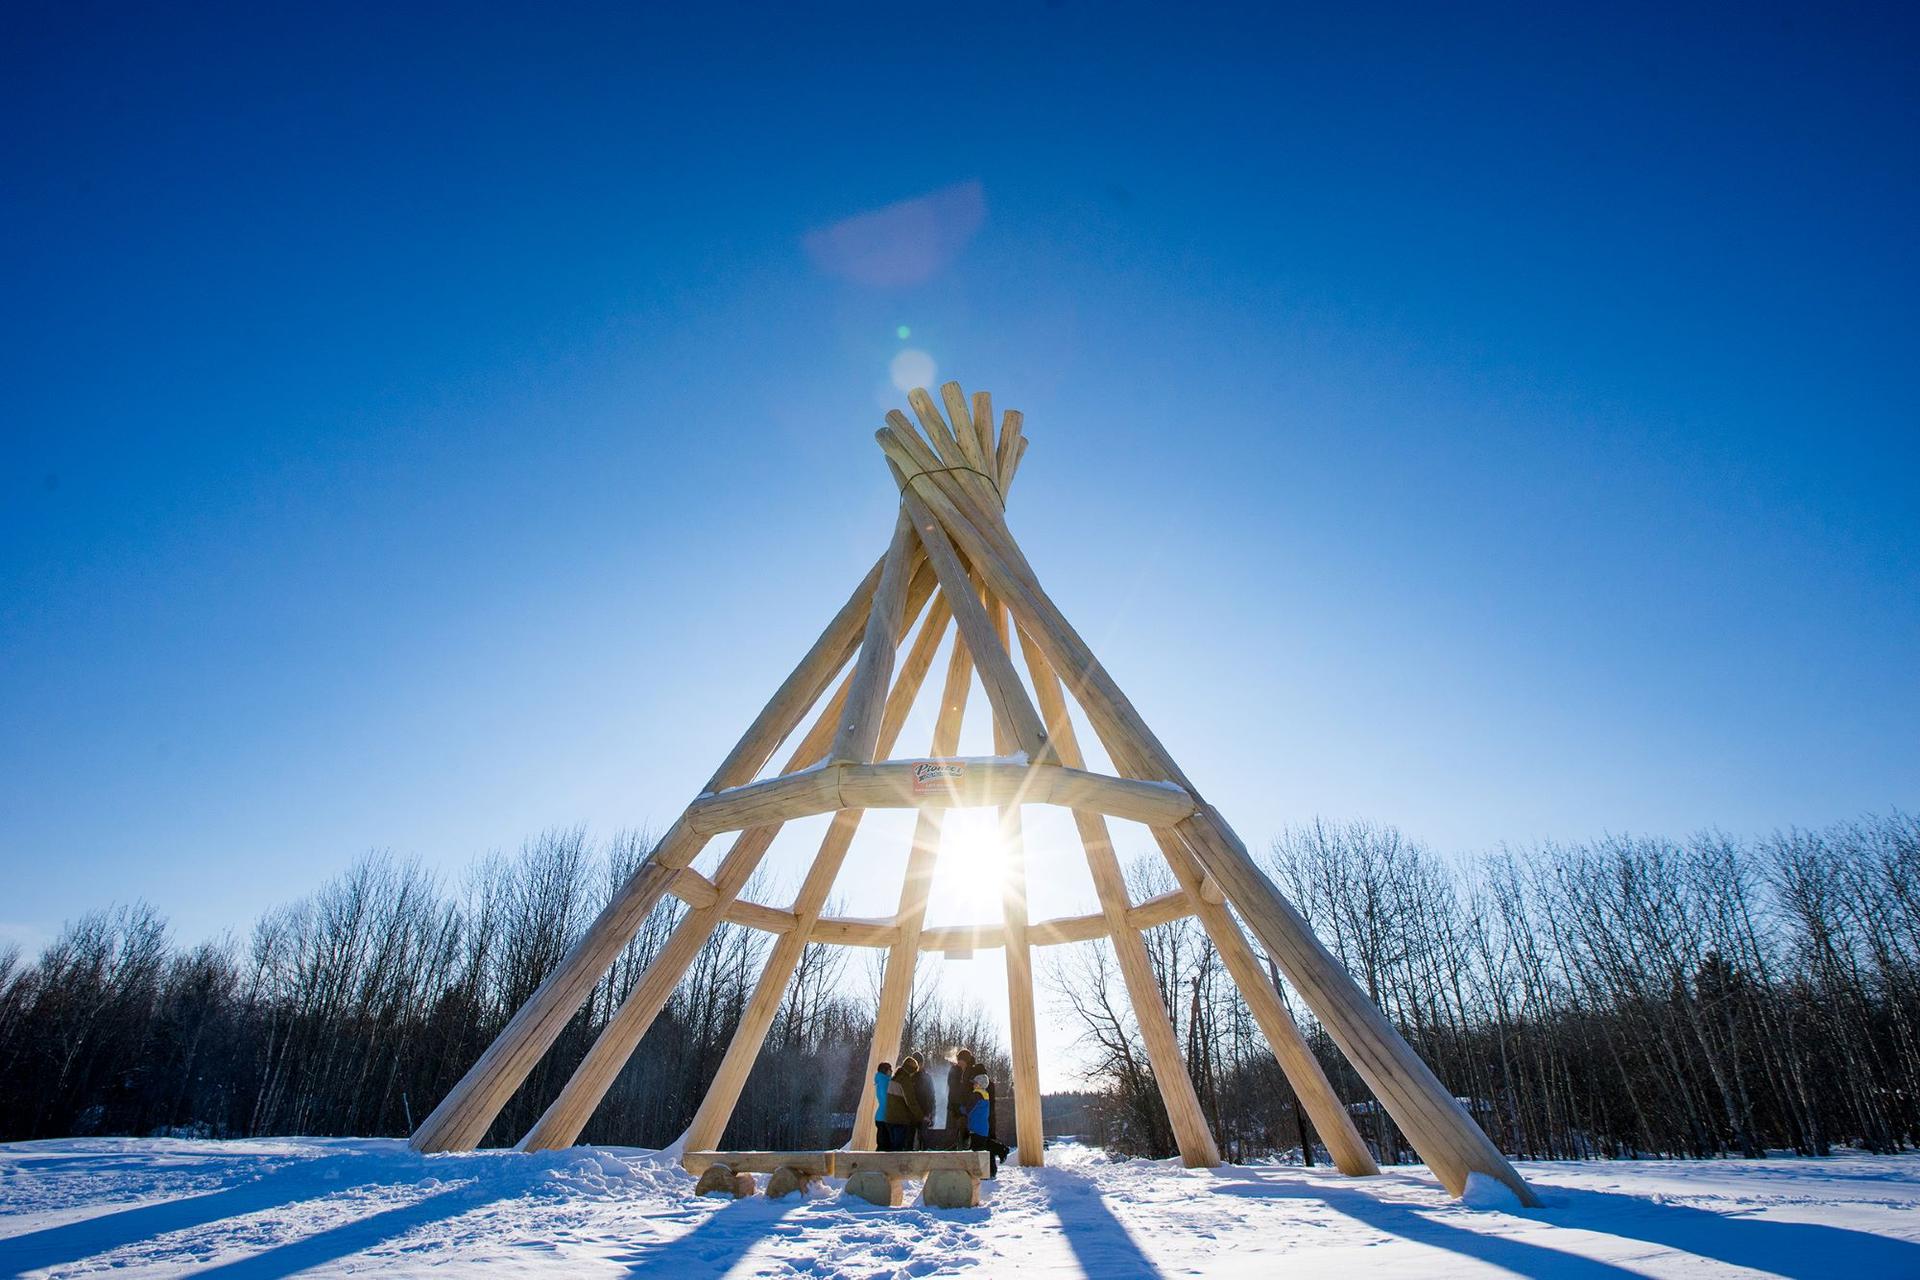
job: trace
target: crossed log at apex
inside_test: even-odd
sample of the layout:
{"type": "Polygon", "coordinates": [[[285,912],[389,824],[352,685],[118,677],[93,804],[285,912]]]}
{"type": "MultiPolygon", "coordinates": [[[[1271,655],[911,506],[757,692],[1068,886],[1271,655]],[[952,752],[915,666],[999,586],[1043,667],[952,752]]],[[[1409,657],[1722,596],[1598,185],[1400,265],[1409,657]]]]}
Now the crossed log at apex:
{"type": "MultiPolygon", "coordinates": [[[[998,941],[1006,950],[1018,1158],[1027,1165],[1043,1159],[1036,1034],[1020,804],[1054,802],[1071,808],[1102,911],[1093,935],[1110,938],[1183,1159],[1190,1167],[1220,1164],[1140,935],[1156,918],[1129,901],[1105,818],[1111,814],[1145,821],[1180,887],[1183,912],[1198,916],[1340,1170],[1354,1176],[1379,1170],[1234,918],[1237,911],[1425,1161],[1455,1196],[1474,1172],[1500,1179],[1528,1206],[1538,1198],[1260,870],[1222,816],[1206,802],[1044,591],[1004,520],[1005,499],[1028,447],[1018,410],[1005,412],[996,438],[990,396],[943,385],[944,413],[923,388],[908,393],[918,426],[894,410],[877,437],[902,498],[890,546],[656,848],[411,1139],[421,1152],[474,1148],[664,893],[685,897],[690,908],[520,1149],[571,1146],[699,950],[722,921],[778,916],[781,928],[725,1057],[681,1142],[689,1150],[717,1146],[804,948],[811,942],[855,940],[851,922],[822,921],[824,904],[866,808],[903,804],[920,810],[893,920],[866,926],[889,948],[867,1071],[895,1055],[917,958],[935,937],[923,924],[945,807],[998,803],[1007,864],[998,941]],[[972,678],[979,676],[991,709],[998,761],[955,764],[946,785],[905,786],[902,764],[886,763],[951,623],[955,631],[929,757],[952,760],[972,678]],[[737,901],[785,821],[823,810],[835,813],[790,911],[737,901]],[[1088,774],[1067,709],[1068,695],[1079,703],[1121,777],[1088,774]],[[852,659],[852,663],[776,778],[753,780],[852,659]],[[710,882],[688,866],[713,833],[739,831],[710,882]],[[1016,630],[1037,705],[1014,667],[1011,641],[1016,630]],[[895,671],[897,650],[917,617],[921,625],[895,671]]],[[[872,1108],[861,1106],[849,1147],[873,1146],[872,1108]]]]}

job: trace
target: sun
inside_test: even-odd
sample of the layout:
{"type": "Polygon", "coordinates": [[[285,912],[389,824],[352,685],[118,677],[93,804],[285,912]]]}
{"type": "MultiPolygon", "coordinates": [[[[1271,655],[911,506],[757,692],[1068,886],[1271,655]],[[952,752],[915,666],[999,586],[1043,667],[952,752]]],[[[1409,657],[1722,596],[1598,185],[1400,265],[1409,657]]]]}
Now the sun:
{"type": "Polygon", "coordinates": [[[967,922],[995,921],[1000,916],[1007,865],[1005,845],[1001,837],[998,809],[990,808],[949,809],[944,819],[940,859],[941,878],[948,888],[955,914],[967,922]]]}

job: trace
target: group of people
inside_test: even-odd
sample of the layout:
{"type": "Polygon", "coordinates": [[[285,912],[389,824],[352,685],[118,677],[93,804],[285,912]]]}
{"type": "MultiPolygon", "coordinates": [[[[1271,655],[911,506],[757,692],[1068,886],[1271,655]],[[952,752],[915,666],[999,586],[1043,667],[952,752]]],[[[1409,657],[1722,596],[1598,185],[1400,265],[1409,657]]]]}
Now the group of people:
{"type": "MultiPolygon", "coordinates": [[[[896,1070],[890,1063],[880,1062],[875,1077],[877,1147],[884,1151],[909,1151],[924,1148],[937,1119],[934,1083],[916,1055],[905,1056],[896,1070]]],[[[990,1177],[997,1176],[997,1164],[1008,1155],[1009,1148],[995,1139],[994,1094],[991,1079],[969,1050],[962,1048],[953,1054],[948,1066],[946,1130],[951,1149],[989,1152],[990,1177]]]]}

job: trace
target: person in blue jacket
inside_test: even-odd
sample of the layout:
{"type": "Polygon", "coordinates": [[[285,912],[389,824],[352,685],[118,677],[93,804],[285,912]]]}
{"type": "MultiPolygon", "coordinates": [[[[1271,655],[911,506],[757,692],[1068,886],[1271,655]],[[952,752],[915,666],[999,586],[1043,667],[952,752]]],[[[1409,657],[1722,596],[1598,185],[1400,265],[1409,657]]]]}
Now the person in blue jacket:
{"type": "Polygon", "coordinates": [[[992,1136],[993,1107],[990,1078],[983,1073],[974,1076],[972,1103],[967,1112],[968,1148],[975,1151],[984,1150],[990,1154],[990,1178],[997,1178],[997,1164],[1008,1155],[1010,1149],[992,1136]]]}
{"type": "Polygon", "coordinates": [[[877,1103],[875,1115],[876,1149],[884,1152],[893,1150],[892,1132],[887,1122],[887,1094],[892,1075],[892,1065],[882,1061],[878,1066],[873,1081],[877,1103]]]}

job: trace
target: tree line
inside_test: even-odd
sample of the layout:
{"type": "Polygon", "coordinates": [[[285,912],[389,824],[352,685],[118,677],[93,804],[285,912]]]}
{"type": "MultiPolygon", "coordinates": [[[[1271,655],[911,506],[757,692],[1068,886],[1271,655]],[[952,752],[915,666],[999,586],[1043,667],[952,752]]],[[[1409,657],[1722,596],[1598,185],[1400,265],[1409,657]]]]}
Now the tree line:
{"type": "MultiPolygon", "coordinates": [[[[1856,1145],[1885,1152],[1920,1143],[1920,820],[1901,813],[1754,839],[1621,837],[1446,859],[1387,826],[1317,822],[1281,833],[1263,861],[1322,938],[1504,1150],[1520,1157],[1704,1156],[1856,1145]]],[[[598,844],[577,830],[549,832],[449,883],[411,861],[370,855],[302,901],[266,913],[244,938],[178,946],[157,913],[136,904],[80,917],[36,958],[0,951],[0,1138],[183,1132],[215,1136],[406,1134],[450,1088],[644,856],[652,840],[634,831],[598,844]]],[[[731,1145],[774,1148],[837,1142],[868,1095],[863,1070],[882,953],[818,945],[807,949],[725,1135],[731,1145]]],[[[1203,1106],[1228,1160],[1315,1153],[1315,1138],[1210,941],[1190,918],[1147,931],[1149,957],[1203,1106]]],[[[733,1035],[765,959],[768,935],[724,924],[705,945],[582,1136],[587,1141],[657,1146],[673,1140],[691,1117],[733,1035]]],[[[1048,1116],[1119,1152],[1160,1157],[1175,1146],[1107,944],[1083,943],[1044,951],[1055,1013],[1083,1029],[1088,1087],[1048,1116]]],[[[670,898],[659,904],[488,1134],[488,1144],[510,1144],[529,1128],[665,941],[685,909],[670,898]]],[[[916,981],[904,1043],[924,1056],[968,1044],[1003,1082],[1010,1072],[994,1019],[943,996],[930,962],[916,981]]],[[[1315,1052],[1383,1163],[1412,1158],[1403,1137],[1275,971],[1315,1052]]],[[[1174,887],[1155,855],[1127,867],[1136,902],[1174,887]]],[[[781,895],[762,878],[745,895],[765,902],[781,895]]],[[[1011,1089],[1003,1089],[1000,1122],[1011,1129],[1011,1089]]]]}
{"type": "MultiPolygon", "coordinates": [[[[263,915],[245,939],[175,946],[162,917],[141,904],[97,911],[75,920],[35,959],[0,950],[0,1140],[97,1134],[406,1135],[453,1086],[652,846],[646,833],[622,832],[600,846],[573,829],[542,834],[512,856],[489,856],[452,887],[413,861],[369,855],[306,899],[263,915]]],[[[871,1091],[860,1077],[873,1027],[870,1003],[849,994],[846,948],[807,947],[738,1105],[726,1140],[746,1147],[793,1148],[824,1143],[871,1091]]],[[[658,1146],[672,1141],[691,1118],[730,1041],[763,965],[770,935],[724,923],[707,942],[587,1127],[583,1141],[658,1146]]],[[[669,936],[686,908],[669,898],[657,906],[486,1136],[488,1146],[514,1143],[531,1126],[669,936]]],[[[918,976],[905,1027],[906,1044],[927,1053],[969,1044],[1006,1079],[1006,1057],[989,1018],[942,995],[930,964],[918,976]]],[[[763,876],[749,883],[745,895],[760,901],[776,895],[763,876]]]]}
{"type": "MultiPolygon", "coordinates": [[[[1899,813],[1749,840],[1710,832],[1684,840],[1625,836],[1446,860],[1387,825],[1317,822],[1284,832],[1265,854],[1266,867],[1318,934],[1506,1153],[1529,1158],[1756,1155],[1771,1149],[1823,1155],[1839,1144],[1887,1152],[1920,1143],[1920,819],[1899,813]]],[[[1162,997],[1182,1037],[1189,1071],[1229,1160],[1297,1150],[1311,1161],[1315,1142],[1248,1011],[1195,920],[1154,928],[1147,938],[1162,997]]],[[[1081,944],[1052,965],[1055,996],[1084,1031],[1100,1093],[1087,1124],[1095,1139],[1141,1156],[1167,1156],[1176,1149],[1132,1017],[1104,946],[1081,944]]],[[[1328,1074],[1383,1163],[1413,1158],[1404,1138],[1300,1002],[1290,1004],[1328,1074]]],[[[1157,857],[1140,857],[1128,869],[1135,900],[1172,886],[1157,857]]]]}

